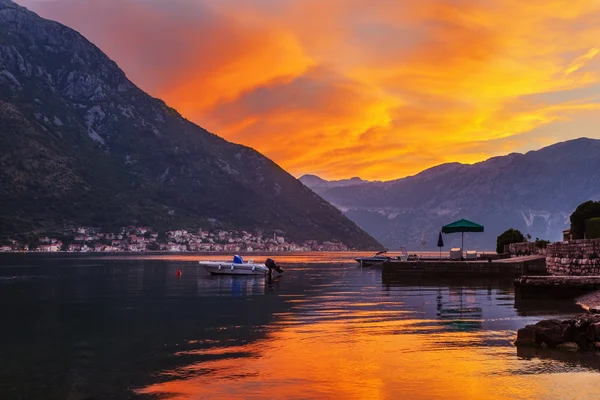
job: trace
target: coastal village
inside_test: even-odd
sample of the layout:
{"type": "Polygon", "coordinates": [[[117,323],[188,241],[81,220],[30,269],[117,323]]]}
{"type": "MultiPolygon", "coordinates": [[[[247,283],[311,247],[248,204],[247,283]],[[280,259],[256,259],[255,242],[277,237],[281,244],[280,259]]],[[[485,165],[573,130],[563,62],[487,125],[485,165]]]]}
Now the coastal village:
{"type": "Polygon", "coordinates": [[[199,229],[193,232],[183,229],[168,231],[161,234],[147,227],[131,226],[122,228],[117,232],[102,232],[100,228],[78,227],[69,230],[62,235],[40,236],[26,242],[13,239],[6,244],[0,246],[0,252],[28,251],[35,252],[144,252],[152,251],[171,252],[298,252],[321,251],[349,251],[348,247],[342,243],[335,241],[318,242],[317,240],[308,240],[301,243],[287,242],[283,235],[263,236],[263,234],[232,230],[221,230],[211,231],[199,229]]]}

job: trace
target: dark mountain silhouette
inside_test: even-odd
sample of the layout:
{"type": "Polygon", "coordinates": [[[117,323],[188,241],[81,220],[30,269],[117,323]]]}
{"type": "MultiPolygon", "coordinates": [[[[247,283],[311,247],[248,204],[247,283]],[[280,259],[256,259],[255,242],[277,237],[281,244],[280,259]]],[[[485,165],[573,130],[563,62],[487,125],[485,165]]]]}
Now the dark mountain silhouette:
{"type": "Polygon", "coordinates": [[[129,81],[123,71],[100,50],[75,31],[58,23],[46,20],[8,0],[0,0],[0,198],[0,234],[5,236],[17,232],[47,231],[73,224],[108,227],[137,223],[163,229],[219,226],[225,228],[260,229],[264,232],[282,231],[289,240],[338,240],[357,248],[377,248],[379,244],[336,209],[311,191],[274,163],[251,148],[231,143],[189,122],[159,99],[152,98],[129,81]]]}

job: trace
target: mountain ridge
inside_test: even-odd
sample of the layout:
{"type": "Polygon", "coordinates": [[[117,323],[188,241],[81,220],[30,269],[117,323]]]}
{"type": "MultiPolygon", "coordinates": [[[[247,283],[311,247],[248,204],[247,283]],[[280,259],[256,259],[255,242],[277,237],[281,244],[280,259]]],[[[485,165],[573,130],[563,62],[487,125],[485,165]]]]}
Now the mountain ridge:
{"type": "Polygon", "coordinates": [[[131,82],[117,64],[79,33],[59,23],[46,20],[9,0],[0,0],[0,175],[0,193],[4,200],[0,212],[0,234],[55,229],[68,225],[112,226],[136,223],[163,228],[182,228],[210,226],[282,232],[292,240],[338,240],[352,247],[368,249],[381,247],[377,242],[332,206],[311,191],[273,162],[249,147],[231,143],[188,121],[161,100],[148,95],[131,82]]]}
{"type": "Polygon", "coordinates": [[[309,187],[329,187],[350,186],[373,182],[375,181],[370,181],[364,180],[359,177],[352,177],[347,179],[335,180],[330,181],[323,179],[316,175],[310,174],[306,174],[297,179],[304,184],[309,187]]]}
{"type": "Polygon", "coordinates": [[[384,183],[394,182],[426,173],[430,171],[451,167],[456,167],[474,165],[480,164],[497,159],[501,159],[507,157],[523,156],[539,152],[541,150],[548,150],[562,148],[560,147],[574,143],[579,143],[584,146],[589,143],[593,143],[598,139],[584,137],[574,139],[555,143],[536,150],[530,150],[524,153],[514,152],[504,155],[494,156],[487,159],[470,164],[457,162],[458,161],[444,163],[431,167],[427,168],[412,175],[408,175],[404,177],[387,180],[375,180],[371,181],[365,180],[359,177],[345,178],[334,180],[327,180],[315,174],[305,174],[298,178],[301,181],[306,178],[311,179],[317,179],[322,181],[326,187],[328,183],[343,182],[358,179],[365,183],[377,182],[384,183]]]}
{"type": "MultiPolygon", "coordinates": [[[[486,226],[485,234],[472,234],[472,244],[491,251],[495,246],[495,237],[506,229],[513,227],[542,239],[561,240],[561,230],[568,228],[568,218],[577,205],[584,201],[600,199],[600,139],[580,138],[554,144],[538,150],[495,157],[475,164],[447,163],[427,169],[413,176],[380,183],[367,183],[351,187],[313,188],[317,193],[337,207],[386,246],[393,248],[401,246],[419,248],[423,230],[435,233],[445,224],[461,218],[471,219],[486,226]]],[[[449,240],[457,244],[455,239],[450,236],[449,240]]]]}

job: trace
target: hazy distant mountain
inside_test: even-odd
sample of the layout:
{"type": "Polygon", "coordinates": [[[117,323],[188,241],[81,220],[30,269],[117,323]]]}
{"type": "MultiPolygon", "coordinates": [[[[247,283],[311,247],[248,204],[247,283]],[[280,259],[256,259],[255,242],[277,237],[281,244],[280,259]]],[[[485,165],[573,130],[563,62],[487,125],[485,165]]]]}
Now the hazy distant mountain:
{"type": "MultiPolygon", "coordinates": [[[[420,248],[423,231],[427,232],[429,248],[435,248],[438,233],[442,225],[461,218],[469,219],[485,225],[485,234],[469,234],[466,244],[481,249],[495,249],[495,238],[509,227],[517,228],[536,237],[559,241],[563,229],[569,228],[569,215],[581,202],[591,199],[600,200],[600,140],[582,138],[550,146],[537,151],[494,158],[472,165],[465,165],[458,163],[444,164],[424,171],[414,176],[392,181],[360,184],[355,186],[335,187],[319,190],[320,195],[338,207],[349,217],[383,244],[391,248],[405,247],[416,250],[420,248]]],[[[460,235],[446,235],[446,244],[459,244],[460,235]]]]}
{"type": "Polygon", "coordinates": [[[280,229],[288,239],[338,240],[359,248],[375,248],[381,246],[341,213],[267,158],[250,148],[228,142],[187,121],[165,103],[146,94],[129,81],[122,70],[96,47],[75,31],[58,23],[46,20],[8,0],[0,0],[0,197],[0,234],[60,228],[66,225],[117,226],[135,223],[162,228],[209,226],[251,229],[260,228],[266,233],[280,229]]]}
{"type": "Polygon", "coordinates": [[[298,178],[302,183],[313,190],[318,193],[323,189],[326,189],[336,187],[342,187],[358,185],[366,183],[370,183],[370,181],[363,180],[358,177],[353,177],[349,179],[338,180],[328,181],[321,178],[315,175],[306,174],[298,178]]]}

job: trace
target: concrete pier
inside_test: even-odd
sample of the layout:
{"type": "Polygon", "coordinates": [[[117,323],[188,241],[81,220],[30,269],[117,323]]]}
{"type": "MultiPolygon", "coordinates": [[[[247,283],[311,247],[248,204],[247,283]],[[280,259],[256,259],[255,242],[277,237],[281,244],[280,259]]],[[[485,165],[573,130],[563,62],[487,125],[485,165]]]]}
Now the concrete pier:
{"type": "Polygon", "coordinates": [[[446,276],[471,275],[498,275],[519,276],[525,274],[546,274],[545,257],[540,255],[519,257],[495,260],[484,260],[468,261],[446,260],[392,261],[384,263],[382,267],[382,273],[384,276],[389,275],[400,275],[416,274],[446,276]]]}
{"type": "Polygon", "coordinates": [[[521,298],[575,298],[583,294],[593,291],[600,290],[600,276],[521,276],[515,280],[515,290],[517,295],[521,298]]]}

